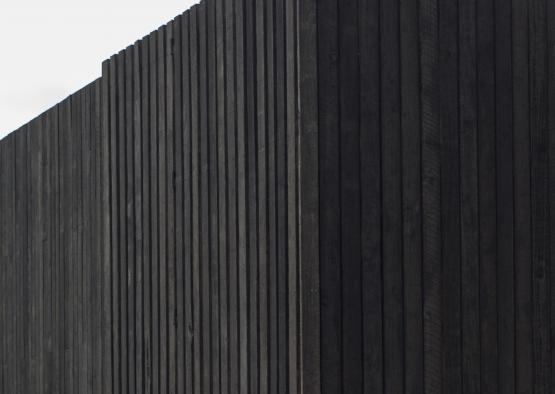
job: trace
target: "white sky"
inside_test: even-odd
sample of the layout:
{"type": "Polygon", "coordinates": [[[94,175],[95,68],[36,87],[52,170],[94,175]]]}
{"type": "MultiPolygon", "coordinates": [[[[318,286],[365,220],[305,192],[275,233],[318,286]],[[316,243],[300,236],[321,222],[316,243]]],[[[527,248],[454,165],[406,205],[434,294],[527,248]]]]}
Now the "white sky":
{"type": "Polygon", "coordinates": [[[96,0],[92,1],[74,0],[0,0],[0,139],[100,76],[102,61],[141,38],[189,8],[196,0],[96,0]]]}

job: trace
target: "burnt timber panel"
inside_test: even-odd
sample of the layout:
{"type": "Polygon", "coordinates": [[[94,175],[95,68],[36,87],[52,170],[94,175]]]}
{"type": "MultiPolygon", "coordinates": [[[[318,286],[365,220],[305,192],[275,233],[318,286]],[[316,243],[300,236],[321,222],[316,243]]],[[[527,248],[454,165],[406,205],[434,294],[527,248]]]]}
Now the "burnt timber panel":
{"type": "Polygon", "coordinates": [[[452,393],[550,393],[554,390],[555,290],[554,248],[555,123],[555,5],[546,0],[502,2],[498,0],[414,0],[205,0],[103,63],[102,77],[0,141],[0,392],[5,393],[452,393]]]}
{"type": "Polygon", "coordinates": [[[323,0],[317,4],[320,275],[321,393],[517,393],[553,392],[554,289],[553,262],[554,155],[554,109],[553,3],[545,0],[503,2],[492,0],[351,1],[323,0]]]}
{"type": "Polygon", "coordinates": [[[100,158],[101,154],[100,111],[100,81],[97,80],[10,135],[0,142],[1,162],[1,240],[2,285],[0,289],[2,304],[2,367],[0,393],[49,393],[72,392],[89,393],[100,392],[101,376],[101,330],[102,280],[100,266],[102,249],[101,230],[100,158]]]}

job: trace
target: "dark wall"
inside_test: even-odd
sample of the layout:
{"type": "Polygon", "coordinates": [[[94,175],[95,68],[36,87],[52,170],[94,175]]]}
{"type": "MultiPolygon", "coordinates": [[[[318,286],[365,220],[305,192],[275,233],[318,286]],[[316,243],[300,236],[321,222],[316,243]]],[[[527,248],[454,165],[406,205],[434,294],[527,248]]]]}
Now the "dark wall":
{"type": "Polygon", "coordinates": [[[555,272],[551,263],[555,257],[555,137],[555,6],[548,1],[438,0],[206,0],[103,63],[102,77],[0,142],[0,393],[415,393],[551,393],[555,387],[552,343],[555,339],[555,272]]]}
{"type": "Polygon", "coordinates": [[[555,389],[552,343],[555,338],[554,262],[555,242],[555,139],[552,134],[555,126],[555,8],[552,1],[538,0],[508,2],[487,0],[353,1],[324,0],[318,2],[318,79],[320,203],[321,351],[322,393],[552,393],[555,389]]]}
{"type": "Polygon", "coordinates": [[[0,330],[1,336],[0,393],[72,393],[99,392],[101,377],[101,264],[100,215],[101,210],[100,123],[100,82],[96,81],[10,135],[0,142],[0,235],[1,243],[0,272],[0,330]]]}
{"type": "Polygon", "coordinates": [[[103,67],[104,109],[109,149],[111,309],[110,370],[113,392],[280,393],[295,392],[298,379],[298,200],[296,102],[296,37],[294,1],[254,2],[207,0],[106,62],[103,67]]]}
{"type": "Polygon", "coordinates": [[[0,296],[1,303],[2,372],[0,379],[1,393],[247,393],[294,393],[300,384],[299,230],[297,11],[295,0],[263,1],[207,0],[103,63],[102,78],[1,141],[1,200],[2,246],[0,296]]]}

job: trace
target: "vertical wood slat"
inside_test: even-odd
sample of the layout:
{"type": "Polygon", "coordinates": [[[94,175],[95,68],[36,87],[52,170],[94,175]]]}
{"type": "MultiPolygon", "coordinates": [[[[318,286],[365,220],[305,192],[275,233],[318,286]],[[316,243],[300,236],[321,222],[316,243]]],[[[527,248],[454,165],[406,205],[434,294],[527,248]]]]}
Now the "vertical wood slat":
{"type": "Polygon", "coordinates": [[[299,379],[298,371],[299,365],[298,333],[299,321],[299,285],[298,274],[299,270],[298,261],[298,229],[299,223],[298,212],[298,171],[299,153],[297,101],[298,93],[298,65],[296,47],[298,39],[297,30],[299,22],[297,18],[297,3],[293,0],[286,0],[285,5],[285,60],[286,81],[285,81],[286,95],[287,153],[286,159],[287,177],[287,250],[288,268],[286,280],[283,284],[287,293],[287,333],[288,337],[286,361],[288,378],[287,389],[290,393],[298,393],[299,379]]]}
{"type": "Polygon", "coordinates": [[[479,230],[478,147],[477,109],[476,42],[476,6],[474,2],[461,2],[459,6],[459,26],[464,26],[459,32],[459,104],[460,162],[460,178],[461,272],[461,294],[462,358],[462,392],[475,393],[480,392],[480,379],[479,360],[480,354],[479,275],[479,230]]]}
{"type": "Polygon", "coordinates": [[[124,260],[122,280],[124,303],[125,307],[124,314],[125,325],[123,329],[125,340],[126,355],[127,363],[123,370],[126,376],[123,381],[123,391],[135,392],[135,343],[134,339],[135,323],[135,266],[136,262],[135,247],[135,223],[134,178],[134,138],[133,134],[134,124],[134,99],[133,95],[134,87],[133,72],[134,66],[133,49],[130,45],[122,54],[122,61],[124,65],[122,69],[122,87],[120,91],[121,115],[122,126],[121,133],[123,139],[124,169],[124,192],[122,199],[125,208],[122,213],[125,220],[125,237],[122,242],[126,251],[124,260]]]}
{"type": "Polygon", "coordinates": [[[112,315],[111,324],[112,364],[113,366],[111,388],[112,392],[117,392],[120,390],[119,383],[120,376],[119,372],[121,363],[120,358],[120,307],[119,302],[120,298],[119,285],[119,230],[118,223],[119,219],[118,171],[117,158],[118,150],[117,127],[117,76],[116,57],[111,57],[109,65],[109,111],[110,165],[110,220],[111,248],[110,252],[111,262],[111,311],[112,315]]]}
{"type": "Polygon", "coordinates": [[[235,394],[239,393],[239,367],[240,363],[239,346],[239,309],[238,274],[237,197],[237,124],[236,84],[235,71],[237,66],[235,60],[236,43],[235,38],[235,12],[233,0],[225,0],[226,36],[226,46],[225,50],[226,56],[226,99],[227,105],[226,112],[227,164],[228,174],[227,191],[228,215],[227,219],[228,249],[229,257],[228,261],[229,291],[229,358],[230,362],[229,371],[229,392],[235,394]]]}
{"type": "Polygon", "coordinates": [[[220,352],[219,323],[220,319],[219,308],[220,299],[219,286],[219,253],[218,230],[218,215],[219,211],[218,202],[219,191],[218,186],[218,157],[217,88],[216,71],[217,67],[216,60],[216,0],[206,0],[207,54],[207,69],[208,143],[208,202],[209,216],[208,220],[209,226],[209,262],[210,324],[210,362],[211,378],[210,389],[217,393],[221,390],[220,383],[220,352]]]}
{"type": "Polygon", "coordinates": [[[500,2],[495,1],[495,78],[496,164],[497,204],[497,258],[499,263],[497,267],[498,329],[498,369],[499,391],[510,393],[514,392],[515,359],[514,282],[514,246],[513,242],[514,226],[514,199],[512,193],[514,189],[513,178],[514,163],[513,152],[513,116],[502,116],[503,108],[510,109],[513,97],[512,74],[512,56],[510,41],[502,38],[511,33],[512,7],[503,7],[500,2]]]}
{"type": "Polygon", "coordinates": [[[189,246],[185,246],[184,227],[185,212],[184,193],[188,193],[188,188],[184,190],[184,158],[183,153],[184,141],[186,137],[184,124],[183,95],[187,93],[182,88],[183,80],[189,76],[183,74],[182,60],[182,36],[183,16],[179,16],[173,20],[173,47],[172,66],[174,74],[173,79],[174,101],[174,140],[175,152],[174,169],[175,217],[175,255],[174,268],[175,282],[174,315],[176,331],[175,336],[175,393],[182,394],[186,393],[185,382],[185,357],[186,347],[185,342],[186,338],[185,319],[185,281],[188,276],[185,272],[185,255],[189,246]]]}
{"type": "Polygon", "coordinates": [[[168,124],[169,120],[166,113],[166,91],[165,87],[166,81],[165,52],[167,30],[165,25],[158,29],[158,33],[156,42],[158,51],[156,60],[157,62],[157,74],[158,114],[158,126],[156,131],[158,138],[158,165],[159,175],[157,176],[158,182],[158,210],[159,226],[157,235],[159,239],[159,274],[159,294],[158,302],[159,314],[159,387],[160,393],[165,393],[167,389],[168,380],[168,342],[167,289],[168,244],[167,221],[167,181],[166,174],[167,170],[166,165],[168,157],[166,148],[167,144],[168,124]]]}
{"type": "Polygon", "coordinates": [[[494,25],[493,21],[494,15],[493,1],[479,0],[477,4],[477,49],[478,109],[478,131],[479,191],[480,271],[480,343],[482,351],[480,357],[480,385],[483,392],[498,392],[498,338],[497,293],[497,280],[496,265],[491,263],[496,260],[496,234],[497,228],[496,215],[495,146],[495,80],[494,25]]]}
{"type": "MultiPolygon", "coordinates": [[[[555,7],[553,3],[547,1],[547,7],[546,11],[547,19],[547,41],[548,55],[547,59],[548,101],[548,127],[551,131],[555,124],[555,59],[553,50],[555,47],[555,25],[552,20],[555,15],[555,7]]],[[[552,202],[555,197],[555,161],[554,157],[555,149],[555,139],[550,134],[549,139],[549,181],[550,221],[549,229],[550,233],[550,262],[554,261],[555,255],[555,214],[554,210],[555,206],[552,202]]],[[[553,345],[555,341],[555,293],[552,290],[550,300],[550,314],[551,318],[550,337],[552,349],[551,354],[551,361],[552,369],[555,364],[555,354],[553,351],[553,345]]],[[[555,283],[555,271],[551,263],[550,270],[551,275],[549,279],[552,287],[555,283]]],[[[551,373],[551,388],[555,387],[555,374],[551,373]]]]}
{"type": "Polygon", "coordinates": [[[176,303],[175,299],[176,295],[176,262],[175,213],[176,209],[175,204],[176,173],[175,170],[175,123],[174,100],[175,94],[174,90],[175,71],[173,62],[176,44],[174,36],[174,21],[172,21],[166,26],[165,51],[165,57],[166,79],[165,83],[166,97],[166,111],[167,127],[166,154],[167,159],[166,168],[167,212],[167,290],[167,304],[166,308],[168,329],[167,336],[168,351],[167,355],[168,361],[167,367],[168,373],[167,383],[169,392],[175,393],[177,376],[176,365],[176,303]]]}
{"type": "Polygon", "coordinates": [[[159,328],[158,323],[159,319],[158,294],[158,260],[159,262],[158,249],[159,242],[158,233],[158,178],[157,174],[158,168],[158,140],[156,130],[158,126],[157,103],[157,76],[156,72],[157,68],[157,40],[156,42],[157,31],[148,37],[149,47],[149,77],[150,127],[149,131],[150,145],[150,215],[151,267],[151,317],[150,321],[151,331],[151,372],[152,376],[151,389],[151,393],[159,393],[159,328]]]}
{"type": "Polygon", "coordinates": [[[133,61],[133,154],[133,193],[134,209],[133,213],[135,225],[134,240],[134,273],[135,277],[134,290],[134,331],[135,353],[134,378],[135,393],[142,394],[144,387],[143,381],[144,377],[143,362],[144,357],[143,346],[143,285],[145,276],[143,271],[144,259],[143,251],[144,247],[143,218],[143,189],[142,176],[143,147],[142,134],[143,128],[142,124],[143,118],[141,97],[143,86],[140,71],[143,64],[141,58],[140,47],[137,42],[133,47],[132,53],[133,61]]]}
{"type": "Polygon", "coordinates": [[[549,143],[548,112],[548,89],[547,20],[547,3],[543,1],[530,1],[529,6],[529,31],[530,103],[530,141],[531,219],[532,227],[531,236],[532,268],[532,324],[534,379],[534,392],[545,393],[553,391],[552,381],[553,367],[550,353],[552,349],[550,330],[551,326],[549,304],[549,299],[552,286],[549,276],[548,262],[550,257],[549,188],[549,155],[547,147],[549,143]]]}
{"type": "Polygon", "coordinates": [[[215,22],[216,46],[215,50],[216,62],[215,66],[217,113],[217,142],[218,222],[216,231],[218,235],[217,242],[218,249],[219,311],[219,326],[216,331],[219,338],[219,346],[220,358],[218,367],[220,371],[220,392],[231,393],[229,374],[230,369],[229,346],[229,290],[229,260],[228,247],[229,243],[227,186],[229,170],[227,166],[228,153],[227,148],[227,133],[229,129],[226,124],[227,108],[226,96],[227,92],[226,69],[226,47],[227,43],[226,30],[226,7],[225,0],[215,0],[215,22]]]}
{"type": "MultiPolygon", "coordinates": [[[[256,117],[255,121],[256,143],[255,151],[257,172],[255,181],[257,189],[256,212],[256,232],[258,237],[256,258],[258,262],[257,289],[258,301],[255,306],[258,316],[259,356],[258,366],[258,391],[262,394],[267,394],[269,390],[269,368],[268,335],[269,329],[268,318],[269,314],[268,309],[268,248],[267,236],[268,230],[267,209],[268,199],[267,164],[268,160],[267,137],[267,120],[268,108],[266,102],[267,89],[266,72],[267,62],[265,45],[267,38],[266,8],[270,5],[263,2],[257,2],[254,7],[255,21],[253,36],[256,62],[253,66],[257,85],[252,89],[256,89],[256,117]]],[[[221,174],[220,177],[225,180],[225,176],[221,174]]],[[[226,206],[222,203],[222,208],[226,206]]]]}
{"type": "Polygon", "coordinates": [[[199,84],[198,25],[198,7],[193,7],[190,11],[189,44],[190,58],[190,83],[191,143],[190,147],[191,157],[191,240],[192,244],[191,263],[192,322],[191,326],[192,334],[192,383],[193,393],[200,394],[202,385],[201,347],[200,277],[200,194],[199,188],[200,184],[199,153],[199,84]]]}
{"type": "Polygon", "coordinates": [[[145,394],[152,394],[152,366],[151,368],[152,354],[151,325],[152,318],[151,311],[151,271],[152,263],[151,244],[152,240],[151,235],[151,222],[150,211],[151,207],[150,203],[151,199],[150,180],[150,165],[151,161],[150,152],[150,121],[151,117],[149,97],[150,91],[149,68],[149,40],[143,39],[139,42],[140,64],[140,81],[141,85],[140,92],[141,124],[140,137],[141,135],[141,165],[142,171],[140,177],[142,184],[141,213],[142,221],[142,263],[143,293],[139,296],[142,296],[143,314],[143,319],[142,324],[143,330],[139,335],[143,346],[142,385],[142,389],[145,394]]]}
{"type": "Polygon", "coordinates": [[[531,310],[525,305],[530,305],[532,301],[531,231],[530,170],[530,111],[528,106],[529,94],[528,62],[529,50],[529,24],[528,7],[525,3],[513,2],[512,12],[514,16],[512,23],[513,36],[512,49],[513,84],[514,96],[513,102],[514,136],[514,177],[515,267],[515,352],[518,356],[516,364],[515,389],[518,393],[524,391],[533,386],[532,334],[532,319],[531,310]]]}
{"type": "Polygon", "coordinates": [[[182,75],[182,100],[183,130],[181,134],[183,139],[183,161],[182,165],[183,175],[183,266],[184,278],[183,282],[184,316],[184,325],[182,330],[184,334],[184,369],[185,393],[193,392],[193,378],[194,374],[193,361],[194,346],[193,295],[193,272],[192,265],[193,249],[192,222],[192,181],[193,177],[191,155],[192,137],[191,86],[191,59],[190,44],[191,10],[183,14],[181,27],[182,59],[181,69],[182,75]]]}
{"type": "Polygon", "coordinates": [[[462,0],[456,5],[430,0],[389,2],[286,0],[206,0],[104,63],[102,77],[0,142],[0,221],[2,229],[0,309],[0,387],[7,392],[264,392],[490,392],[551,391],[553,333],[551,189],[552,54],[551,4],[544,0],[513,2],[507,7],[496,0],[462,0]],[[7,354],[16,354],[13,364],[4,361],[7,354]]]}

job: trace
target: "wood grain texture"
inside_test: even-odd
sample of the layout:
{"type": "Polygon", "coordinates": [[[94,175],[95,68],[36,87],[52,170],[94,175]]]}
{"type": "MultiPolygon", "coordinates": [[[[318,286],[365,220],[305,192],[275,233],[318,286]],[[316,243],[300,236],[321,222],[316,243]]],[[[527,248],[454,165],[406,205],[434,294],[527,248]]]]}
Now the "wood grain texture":
{"type": "Polygon", "coordinates": [[[102,76],[0,141],[0,393],[281,394],[356,393],[549,393],[553,391],[554,335],[555,146],[552,131],[555,120],[555,7],[548,0],[460,0],[454,3],[435,0],[204,0],[102,63],[102,76]]]}

